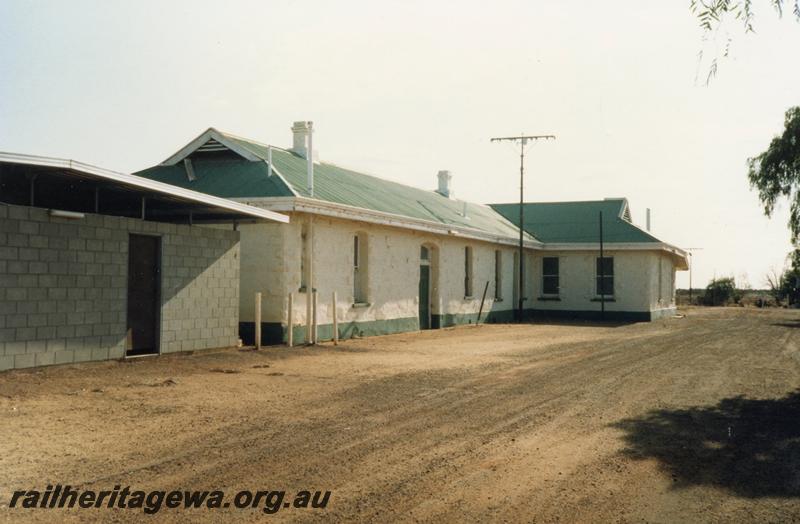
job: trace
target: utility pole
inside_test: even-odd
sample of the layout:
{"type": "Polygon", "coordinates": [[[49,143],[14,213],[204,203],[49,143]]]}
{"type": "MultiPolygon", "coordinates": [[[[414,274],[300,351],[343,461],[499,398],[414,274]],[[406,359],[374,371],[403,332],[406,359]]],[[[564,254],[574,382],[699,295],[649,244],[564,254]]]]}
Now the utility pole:
{"type": "Polygon", "coordinates": [[[605,284],[604,251],[603,228],[603,214],[601,210],[599,213],[599,239],[600,257],[599,266],[600,288],[601,316],[601,320],[605,320],[605,284]]]}
{"type": "Polygon", "coordinates": [[[683,248],[688,253],[689,257],[689,305],[692,305],[692,280],[693,260],[692,255],[693,257],[693,251],[697,250],[701,250],[704,248],[696,247],[683,248]]]}
{"type": "Polygon", "coordinates": [[[528,135],[520,134],[519,136],[501,137],[490,138],[490,142],[497,142],[508,141],[520,144],[520,188],[519,211],[519,260],[517,320],[522,323],[523,317],[523,305],[524,299],[523,294],[524,260],[523,242],[524,236],[524,159],[528,142],[534,142],[541,140],[555,139],[555,135],[528,135]]]}

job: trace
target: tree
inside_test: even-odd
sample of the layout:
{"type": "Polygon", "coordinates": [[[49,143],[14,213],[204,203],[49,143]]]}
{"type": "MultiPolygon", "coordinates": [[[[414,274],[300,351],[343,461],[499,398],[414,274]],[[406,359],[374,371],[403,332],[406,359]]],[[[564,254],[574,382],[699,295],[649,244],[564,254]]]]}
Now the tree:
{"type": "MultiPolygon", "coordinates": [[[[692,13],[696,15],[704,32],[710,33],[718,29],[728,20],[732,18],[741,21],[746,32],[754,32],[753,22],[755,15],[752,6],[752,0],[691,0],[690,7],[692,13]]],[[[800,0],[768,0],[780,18],[786,7],[791,7],[795,17],[800,21],[800,0]]]]}
{"type": "Polygon", "coordinates": [[[731,301],[737,301],[737,292],[734,279],[729,277],[724,278],[713,279],[705,289],[704,304],[714,306],[727,304],[731,301]]]}
{"type": "Polygon", "coordinates": [[[766,281],[772,295],[778,305],[780,305],[785,302],[791,305],[795,305],[800,304],[800,250],[796,250],[786,257],[791,262],[781,273],[773,269],[767,274],[766,281]]]}
{"type": "MultiPolygon", "coordinates": [[[[690,10],[697,18],[703,34],[703,43],[708,42],[711,37],[716,36],[723,29],[725,39],[723,56],[728,57],[731,39],[726,29],[733,23],[739,22],[745,33],[755,33],[754,24],[755,14],[753,10],[753,0],[690,0],[690,10]]],[[[800,0],[762,0],[772,6],[778,17],[782,17],[785,10],[791,8],[795,20],[800,21],[800,0]]],[[[717,74],[717,51],[709,63],[706,84],[717,74]]],[[[699,60],[702,65],[704,52],[701,48],[699,55],[699,60]]]]}
{"type": "Polygon", "coordinates": [[[769,292],[777,304],[780,304],[783,299],[782,287],[783,279],[783,273],[779,273],[776,269],[772,268],[765,276],[765,282],[768,286],[769,292]]]}
{"type": "Polygon", "coordinates": [[[781,277],[780,284],[780,292],[781,300],[786,300],[789,305],[793,305],[800,304],[800,250],[796,250],[790,255],[791,265],[789,269],[785,270],[781,277]]]}
{"type": "Polygon", "coordinates": [[[774,210],[776,202],[782,197],[787,197],[790,202],[790,215],[789,224],[792,240],[795,244],[800,236],[800,107],[792,107],[785,113],[785,128],[782,135],[774,138],[771,142],[767,150],[756,156],[748,159],[748,177],[751,187],[757,190],[766,215],[771,216],[774,210]]]}

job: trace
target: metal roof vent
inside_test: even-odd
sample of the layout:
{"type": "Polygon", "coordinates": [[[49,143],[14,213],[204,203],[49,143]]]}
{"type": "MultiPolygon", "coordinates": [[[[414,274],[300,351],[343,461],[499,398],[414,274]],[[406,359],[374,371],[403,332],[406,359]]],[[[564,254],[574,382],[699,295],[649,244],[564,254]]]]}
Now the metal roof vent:
{"type": "Polygon", "coordinates": [[[225,151],[229,149],[227,147],[211,137],[207,142],[196,149],[197,152],[216,152],[225,151]]]}

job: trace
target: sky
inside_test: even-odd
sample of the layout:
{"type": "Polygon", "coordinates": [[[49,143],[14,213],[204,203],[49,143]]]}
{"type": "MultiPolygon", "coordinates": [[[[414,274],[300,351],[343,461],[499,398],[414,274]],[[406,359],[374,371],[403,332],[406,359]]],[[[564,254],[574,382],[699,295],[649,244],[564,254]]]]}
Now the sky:
{"type": "MultiPolygon", "coordinates": [[[[310,1],[28,1],[0,0],[0,150],[74,159],[129,173],[162,161],[210,126],[281,147],[290,147],[292,121],[314,120],[314,146],[321,159],[422,188],[435,188],[437,170],[451,170],[456,197],[486,204],[518,200],[518,152],[508,144],[489,143],[491,137],[520,133],[556,135],[556,140],[534,144],[526,158],[526,201],[584,200],[626,196],[636,223],[644,227],[646,208],[652,209],[652,233],[670,244],[694,250],[693,286],[703,286],[713,277],[730,276],[755,288],[764,287],[767,271],[781,268],[790,249],[786,202],[768,219],[746,179],[746,159],[761,152],[782,129],[784,111],[800,102],[800,68],[793,66],[800,44],[800,25],[788,17],[777,19],[766,1],[756,2],[755,34],[744,34],[735,26],[705,42],[686,2],[422,1],[340,0],[336,2],[310,1]],[[706,85],[709,57],[720,56],[717,75],[706,85]],[[721,57],[728,35],[731,39],[728,58],[721,57]]],[[[688,287],[688,272],[678,272],[678,287],[688,287]]]]}

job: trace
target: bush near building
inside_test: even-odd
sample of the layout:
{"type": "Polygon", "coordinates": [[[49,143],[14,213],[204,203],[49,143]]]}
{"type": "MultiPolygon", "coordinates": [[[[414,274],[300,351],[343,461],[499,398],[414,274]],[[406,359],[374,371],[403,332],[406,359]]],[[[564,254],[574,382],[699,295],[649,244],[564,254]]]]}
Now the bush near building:
{"type": "Polygon", "coordinates": [[[714,279],[707,285],[703,299],[704,305],[715,306],[719,306],[728,305],[732,303],[739,303],[743,294],[736,289],[735,280],[729,276],[724,278],[714,279]]]}

